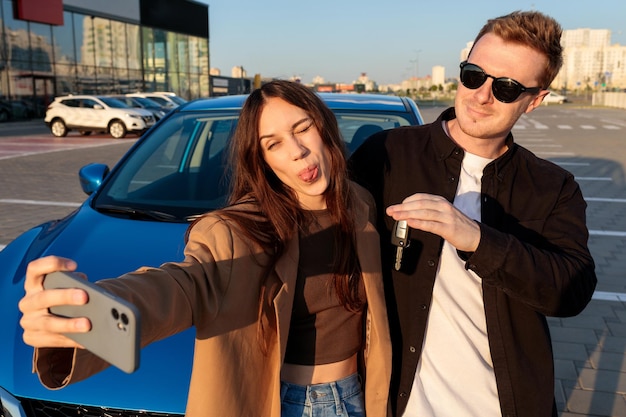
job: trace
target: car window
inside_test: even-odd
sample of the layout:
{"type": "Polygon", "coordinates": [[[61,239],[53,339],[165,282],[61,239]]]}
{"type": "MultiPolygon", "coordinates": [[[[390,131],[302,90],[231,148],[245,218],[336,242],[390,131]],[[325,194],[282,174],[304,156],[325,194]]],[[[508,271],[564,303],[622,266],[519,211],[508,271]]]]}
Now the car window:
{"type": "Polygon", "coordinates": [[[180,105],[186,103],[187,101],[182,98],[178,96],[169,96],[170,99],[180,105]]]}
{"type": "Polygon", "coordinates": [[[92,99],[80,99],[81,104],[80,107],[85,108],[90,108],[90,109],[94,108],[95,105],[99,105],[101,104],[92,99]]]}
{"type": "Polygon", "coordinates": [[[350,154],[363,143],[363,141],[376,132],[402,126],[408,126],[414,124],[415,121],[409,120],[407,115],[396,113],[378,113],[374,112],[368,113],[363,112],[357,113],[346,111],[335,111],[335,115],[337,119],[339,127],[350,154]]]}
{"type": "Polygon", "coordinates": [[[227,142],[234,131],[238,118],[238,112],[233,111],[213,115],[181,113],[175,115],[146,141],[142,142],[123,164],[122,168],[114,173],[112,179],[97,197],[95,204],[147,207],[172,214],[181,218],[197,215],[225,204],[227,191],[225,150],[227,142]]]}
{"type": "Polygon", "coordinates": [[[125,103],[115,98],[111,97],[100,97],[100,101],[101,99],[108,107],[115,108],[127,108],[130,106],[125,103]]]}
{"type": "Polygon", "coordinates": [[[171,102],[166,99],[162,97],[156,96],[149,96],[148,98],[156,102],[162,106],[167,107],[172,107],[173,105],[171,102]]]}
{"type": "Polygon", "coordinates": [[[75,108],[80,107],[80,101],[75,99],[64,99],[66,100],[62,100],[61,103],[66,106],[75,108]]]}
{"type": "Polygon", "coordinates": [[[159,105],[158,104],[151,100],[146,98],[140,97],[134,97],[132,98],[127,98],[127,100],[131,100],[145,107],[156,107],[159,105]]]}
{"type": "Polygon", "coordinates": [[[118,97],[111,97],[121,102],[127,106],[130,107],[138,107],[138,104],[133,100],[127,97],[120,96],[118,97]]]}

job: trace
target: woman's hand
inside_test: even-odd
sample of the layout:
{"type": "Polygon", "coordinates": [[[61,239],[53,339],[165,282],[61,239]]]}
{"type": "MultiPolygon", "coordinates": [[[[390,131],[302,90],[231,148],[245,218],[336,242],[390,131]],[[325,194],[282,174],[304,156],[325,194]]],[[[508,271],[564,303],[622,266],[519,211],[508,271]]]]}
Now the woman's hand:
{"type": "Polygon", "coordinates": [[[77,266],[73,260],[52,256],[48,256],[30,262],[27,268],[24,287],[26,293],[17,306],[23,315],[19,323],[24,330],[23,339],[25,343],[34,347],[82,347],[74,341],[63,335],[64,333],[85,332],[90,330],[91,324],[87,318],[63,318],[50,313],[49,308],[54,306],[65,305],[84,305],[88,300],[87,293],[80,289],[54,289],[48,290],[44,289],[43,284],[46,274],[57,271],[74,271],[77,266]]]}

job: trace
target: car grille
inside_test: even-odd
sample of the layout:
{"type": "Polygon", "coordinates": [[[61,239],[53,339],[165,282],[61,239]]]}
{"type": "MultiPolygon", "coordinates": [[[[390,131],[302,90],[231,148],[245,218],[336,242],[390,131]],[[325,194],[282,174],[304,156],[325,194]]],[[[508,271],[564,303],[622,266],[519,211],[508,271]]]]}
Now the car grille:
{"type": "Polygon", "coordinates": [[[60,403],[30,399],[19,398],[19,399],[27,417],[177,417],[183,417],[183,414],[170,414],[131,410],[113,409],[107,408],[60,403]]]}
{"type": "Polygon", "coordinates": [[[147,123],[153,123],[155,121],[154,116],[142,116],[143,121],[147,123]]]}

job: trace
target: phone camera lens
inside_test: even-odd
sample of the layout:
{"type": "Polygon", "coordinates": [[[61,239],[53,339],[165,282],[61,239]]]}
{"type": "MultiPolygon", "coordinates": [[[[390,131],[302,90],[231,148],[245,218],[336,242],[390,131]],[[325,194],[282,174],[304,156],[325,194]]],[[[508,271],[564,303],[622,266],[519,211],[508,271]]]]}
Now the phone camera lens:
{"type": "Polygon", "coordinates": [[[119,319],[119,311],[118,313],[117,309],[113,308],[111,311],[111,313],[114,319],[117,320],[119,319]]]}
{"type": "Polygon", "coordinates": [[[129,320],[127,316],[125,315],[127,314],[122,313],[121,315],[121,319],[124,325],[128,325],[129,324],[129,320]]]}

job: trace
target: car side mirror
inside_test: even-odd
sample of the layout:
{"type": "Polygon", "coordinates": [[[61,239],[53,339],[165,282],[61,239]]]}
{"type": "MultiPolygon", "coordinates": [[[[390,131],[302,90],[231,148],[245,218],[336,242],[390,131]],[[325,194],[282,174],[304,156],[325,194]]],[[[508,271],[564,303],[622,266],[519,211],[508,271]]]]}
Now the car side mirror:
{"type": "Polygon", "coordinates": [[[79,171],[79,179],[82,190],[88,195],[90,195],[100,187],[104,179],[109,173],[109,167],[105,164],[97,163],[94,163],[83,166],[79,171]]]}
{"type": "Polygon", "coordinates": [[[102,105],[98,104],[94,104],[93,107],[93,109],[99,110],[103,110],[105,108],[102,105]]]}

